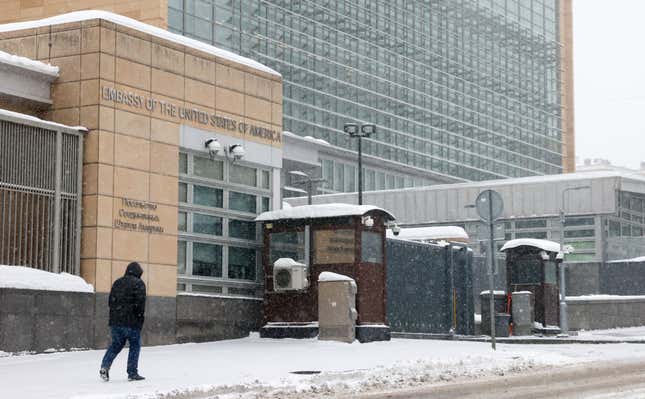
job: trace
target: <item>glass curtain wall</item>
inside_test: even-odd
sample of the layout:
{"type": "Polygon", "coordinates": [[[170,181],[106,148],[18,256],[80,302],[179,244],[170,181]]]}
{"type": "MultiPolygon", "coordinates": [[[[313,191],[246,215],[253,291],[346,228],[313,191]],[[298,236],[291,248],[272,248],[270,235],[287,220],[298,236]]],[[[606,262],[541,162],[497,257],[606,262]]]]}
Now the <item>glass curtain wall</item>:
{"type": "MultiPolygon", "coordinates": [[[[558,0],[444,0],[436,1],[388,0],[169,0],[169,29],[260,61],[280,72],[284,80],[284,129],[300,135],[321,138],[338,147],[355,149],[356,143],[343,133],[343,124],[352,121],[372,122],[378,126],[376,135],[363,141],[363,152],[376,157],[440,174],[473,180],[560,173],[562,169],[562,123],[558,0]]],[[[339,177],[334,183],[341,192],[353,185],[339,177]]]]}

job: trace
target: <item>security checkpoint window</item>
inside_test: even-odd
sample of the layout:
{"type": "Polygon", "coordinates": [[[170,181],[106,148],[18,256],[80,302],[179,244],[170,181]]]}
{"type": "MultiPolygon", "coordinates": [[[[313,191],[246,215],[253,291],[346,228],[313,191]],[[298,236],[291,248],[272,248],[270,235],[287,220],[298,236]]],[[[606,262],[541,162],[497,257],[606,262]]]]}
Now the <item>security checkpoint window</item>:
{"type": "Polygon", "coordinates": [[[305,263],[305,231],[300,231],[296,232],[292,232],[270,233],[270,264],[272,265],[278,258],[290,258],[301,263],[305,263]]]}

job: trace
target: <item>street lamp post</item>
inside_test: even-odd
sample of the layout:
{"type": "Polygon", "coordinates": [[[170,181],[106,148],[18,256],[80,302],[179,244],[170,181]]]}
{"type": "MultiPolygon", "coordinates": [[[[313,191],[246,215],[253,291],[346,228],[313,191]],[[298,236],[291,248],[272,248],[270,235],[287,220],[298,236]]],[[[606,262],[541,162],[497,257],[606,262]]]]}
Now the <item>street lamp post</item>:
{"type": "Polygon", "coordinates": [[[296,181],[291,183],[297,185],[301,184],[305,184],[308,197],[308,205],[312,205],[312,199],[313,185],[316,183],[320,183],[325,181],[325,179],[319,178],[313,178],[308,174],[304,172],[297,170],[287,172],[294,176],[304,177],[304,180],[296,181]]]}
{"type": "Polygon", "coordinates": [[[587,185],[583,186],[579,186],[566,188],[562,191],[562,201],[560,211],[560,252],[562,259],[560,266],[560,303],[559,301],[560,308],[560,323],[561,333],[565,335],[569,334],[568,325],[568,321],[566,297],[566,272],[564,248],[565,216],[565,194],[569,191],[573,191],[585,189],[589,189],[591,187],[587,185]]]}
{"type": "Polygon", "coordinates": [[[349,134],[351,138],[358,137],[358,204],[362,205],[363,178],[362,165],[362,137],[369,137],[376,132],[376,126],[373,124],[366,124],[346,123],[344,126],[344,131],[349,134]]]}

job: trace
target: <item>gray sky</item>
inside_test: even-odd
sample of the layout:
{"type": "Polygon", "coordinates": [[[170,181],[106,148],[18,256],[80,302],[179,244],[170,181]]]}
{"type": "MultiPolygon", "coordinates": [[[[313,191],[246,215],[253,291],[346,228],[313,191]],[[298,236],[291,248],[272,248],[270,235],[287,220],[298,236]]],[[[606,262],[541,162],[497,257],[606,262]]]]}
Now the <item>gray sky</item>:
{"type": "Polygon", "coordinates": [[[607,158],[615,165],[638,168],[641,160],[645,160],[645,0],[573,0],[575,115],[576,155],[581,158],[607,158]]]}

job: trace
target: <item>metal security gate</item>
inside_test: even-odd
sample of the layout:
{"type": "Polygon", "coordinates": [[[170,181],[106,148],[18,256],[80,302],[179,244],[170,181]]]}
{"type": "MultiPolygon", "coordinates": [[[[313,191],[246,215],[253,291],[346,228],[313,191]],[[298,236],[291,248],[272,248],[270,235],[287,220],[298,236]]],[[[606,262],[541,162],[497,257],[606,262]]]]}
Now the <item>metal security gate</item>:
{"type": "Polygon", "coordinates": [[[55,124],[1,112],[0,117],[0,264],[25,266],[53,272],[80,273],[80,244],[83,131],[55,124]]]}

